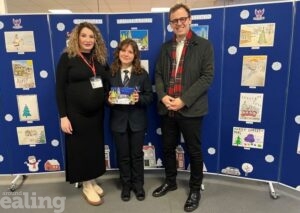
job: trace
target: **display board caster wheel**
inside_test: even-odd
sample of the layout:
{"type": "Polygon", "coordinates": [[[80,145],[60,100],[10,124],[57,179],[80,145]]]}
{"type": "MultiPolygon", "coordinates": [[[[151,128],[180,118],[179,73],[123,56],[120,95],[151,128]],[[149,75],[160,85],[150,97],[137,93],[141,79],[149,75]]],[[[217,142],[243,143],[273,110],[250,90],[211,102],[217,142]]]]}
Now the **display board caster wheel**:
{"type": "Polygon", "coordinates": [[[17,185],[13,184],[8,188],[11,192],[14,192],[16,190],[16,186],[17,185]]]}

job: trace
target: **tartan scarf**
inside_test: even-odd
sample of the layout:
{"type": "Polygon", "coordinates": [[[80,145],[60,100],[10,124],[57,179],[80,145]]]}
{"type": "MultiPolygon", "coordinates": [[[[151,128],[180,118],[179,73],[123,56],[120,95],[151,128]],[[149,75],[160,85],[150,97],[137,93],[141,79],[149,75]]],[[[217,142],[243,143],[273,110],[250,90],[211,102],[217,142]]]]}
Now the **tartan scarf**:
{"type": "Polygon", "coordinates": [[[169,85],[168,91],[168,95],[169,95],[175,98],[178,97],[180,97],[182,92],[182,75],[184,71],[184,69],[183,64],[186,53],[187,47],[189,43],[192,36],[192,31],[190,30],[186,36],[186,38],[184,42],[184,46],[182,50],[181,56],[179,62],[176,74],[176,67],[177,63],[176,56],[176,51],[177,43],[175,34],[173,39],[172,46],[172,50],[171,54],[172,62],[172,68],[169,85]]]}

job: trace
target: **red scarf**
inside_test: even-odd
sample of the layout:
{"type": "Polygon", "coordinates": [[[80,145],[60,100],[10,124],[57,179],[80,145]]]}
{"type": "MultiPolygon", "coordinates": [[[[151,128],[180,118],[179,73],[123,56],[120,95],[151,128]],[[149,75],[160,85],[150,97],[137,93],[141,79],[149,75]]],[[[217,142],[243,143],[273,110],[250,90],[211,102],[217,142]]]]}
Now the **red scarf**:
{"type": "Polygon", "coordinates": [[[186,53],[187,47],[189,43],[192,36],[192,31],[190,30],[186,36],[183,49],[182,48],[182,53],[180,58],[176,74],[176,67],[177,63],[176,58],[176,49],[177,45],[176,36],[174,36],[172,44],[172,50],[171,54],[172,58],[172,69],[168,91],[168,95],[169,95],[175,98],[178,97],[180,97],[182,92],[182,75],[184,71],[184,69],[183,64],[186,53]]]}

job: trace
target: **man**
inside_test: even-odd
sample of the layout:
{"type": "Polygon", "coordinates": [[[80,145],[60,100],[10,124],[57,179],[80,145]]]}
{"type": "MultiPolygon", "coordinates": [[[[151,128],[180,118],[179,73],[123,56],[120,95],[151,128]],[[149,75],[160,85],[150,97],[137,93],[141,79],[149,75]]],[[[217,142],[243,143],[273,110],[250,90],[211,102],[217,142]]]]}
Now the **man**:
{"type": "Polygon", "coordinates": [[[211,44],[208,40],[199,37],[190,29],[191,21],[191,14],[189,8],[183,4],[177,4],[169,10],[169,21],[174,33],[174,38],[163,44],[156,66],[155,77],[155,84],[158,97],[158,112],[161,116],[161,122],[164,160],[165,174],[165,181],[161,186],[154,190],[152,195],[159,198],[169,192],[177,189],[176,178],[177,172],[175,151],[180,134],[182,133],[190,160],[190,176],[189,185],[190,191],[184,206],[184,211],[191,212],[198,208],[199,203],[201,196],[200,192],[203,176],[203,160],[201,146],[201,128],[203,117],[208,111],[208,100],[207,93],[213,79],[214,73],[214,63],[213,48],[211,44]]]}

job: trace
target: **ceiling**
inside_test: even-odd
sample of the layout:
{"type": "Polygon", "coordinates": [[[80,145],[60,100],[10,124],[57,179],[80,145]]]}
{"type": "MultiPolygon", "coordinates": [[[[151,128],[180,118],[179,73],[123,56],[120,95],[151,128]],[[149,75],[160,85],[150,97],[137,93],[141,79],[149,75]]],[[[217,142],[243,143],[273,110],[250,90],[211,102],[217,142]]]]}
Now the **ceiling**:
{"type": "Polygon", "coordinates": [[[134,12],[150,12],[152,7],[170,7],[177,3],[183,3],[187,4],[191,8],[200,8],[207,7],[222,6],[230,4],[234,4],[254,2],[260,2],[263,0],[182,0],[184,1],[176,0],[0,0],[3,1],[6,6],[7,13],[49,13],[47,9],[68,9],[75,13],[111,13],[134,12]]]}

